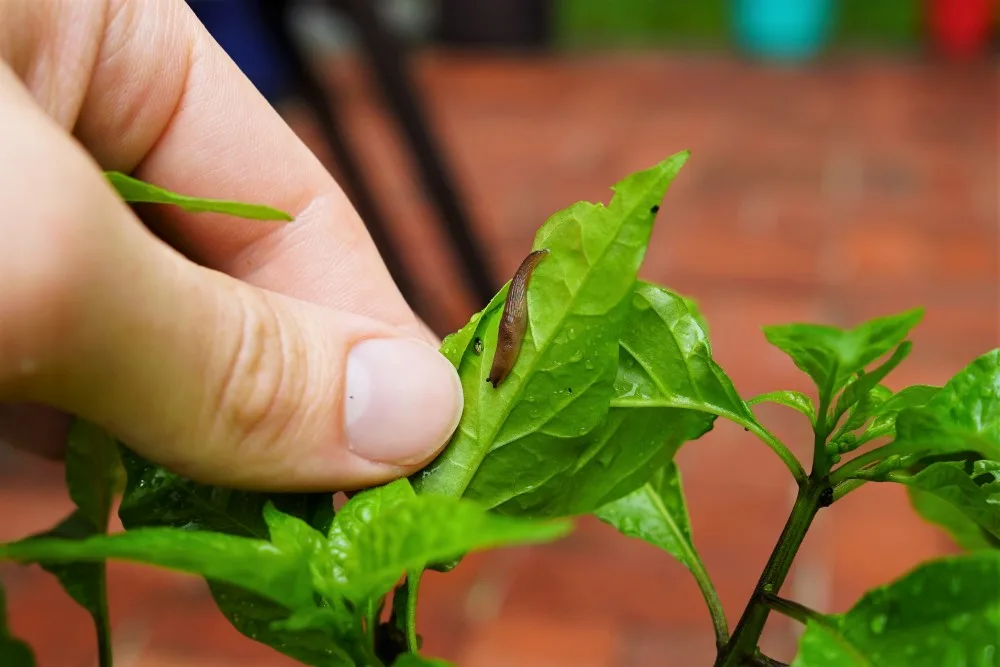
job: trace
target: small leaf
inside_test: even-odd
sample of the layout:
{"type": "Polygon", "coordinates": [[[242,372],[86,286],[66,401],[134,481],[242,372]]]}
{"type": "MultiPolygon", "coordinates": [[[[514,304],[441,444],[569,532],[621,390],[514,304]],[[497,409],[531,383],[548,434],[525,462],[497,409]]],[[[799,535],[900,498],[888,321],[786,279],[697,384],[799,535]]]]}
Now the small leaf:
{"type": "Polygon", "coordinates": [[[598,519],[613,526],[625,535],[643,540],[668,552],[689,569],[700,566],[700,562],[692,541],[690,522],[683,495],[679,473],[675,464],[671,463],[658,472],[642,487],[628,495],[599,509],[595,514],[598,519]]]}
{"type": "MultiPolygon", "coordinates": [[[[268,540],[271,534],[264,518],[264,508],[271,502],[284,513],[301,519],[325,535],[333,520],[333,501],[330,493],[295,494],[257,493],[199,484],[151,463],[126,448],[121,448],[121,455],[128,477],[125,493],[118,514],[127,530],[145,527],[173,527],[193,531],[209,531],[268,540]]],[[[309,665],[348,665],[354,662],[343,662],[345,655],[364,655],[359,646],[361,630],[355,627],[352,614],[335,614],[340,624],[300,631],[275,627],[288,618],[293,611],[266,597],[230,584],[209,580],[209,588],[220,611],[240,633],[309,665]]]]}
{"type": "Polygon", "coordinates": [[[613,393],[619,354],[618,340],[630,311],[637,272],[644,256],[659,203],[687,157],[687,152],[678,154],[649,169],[632,174],[613,187],[614,195],[608,206],[580,202],[550,217],[537,233],[532,250],[547,249],[550,253],[536,268],[527,287],[527,328],[513,371],[496,390],[486,380],[497,345],[497,333],[507,287],[472,322],[442,344],[442,351],[458,366],[466,401],[461,422],[445,451],[412,479],[417,492],[469,497],[490,508],[528,492],[540,493],[546,482],[573,468],[593,441],[586,437],[605,423],[613,393]],[[482,340],[482,353],[476,354],[475,339],[482,340]]]}
{"type": "Polygon", "coordinates": [[[454,667],[454,665],[444,660],[423,657],[412,653],[406,653],[401,655],[392,663],[392,667],[454,667]]]}
{"type": "Polygon", "coordinates": [[[813,424],[815,421],[815,408],[811,398],[801,392],[789,390],[782,390],[770,392],[753,397],[747,401],[747,405],[753,405],[765,402],[770,402],[775,403],[789,407],[798,411],[807,417],[813,424]]]}
{"type": "Polygon", "coordinates": [[[565,535],[572,527],[568,522],[537,522],[494,515],[472,501],[433,495],[411,496],[405,492],[406,479],[361,492],[338,512],[330,533],[330,549],[335,562],[334,577],[342,594],[357,605],[386,595],[404,573],[425,569],[428,564],[452,559],[471,551],[512,545],[552,541],[565,535]]]}
{"type": "Polygon", "coordinates": [[[895,423],[899,412],[909,407],[919,407],[925,405],[939,391],[940,387],[921,385],[914,385],[905,388],[877,402],[871,411],[855,428],[862,426],[869,416],[875,417],[859,438],[859,445],[881,437],[895,435],[895,423]]]}
{"type": "Polygon", "coordinates": [[[66,563],[76,561],[98,562],[111,558],[164,567],[235,585],[260,594],[291,609],[313,605],[313,586],[309,563],[298,550],[286,553],[267,541],[221,534],[168,528],[144,528],[118,534],[92,537],[78,541],[52,538],[32,538],[0,546],[0,558],[22,562],[66,563]]]}
{"type": "Polygon", "coordinates": [[[671,554],[693,574],[712,613],[718,642],[725,642],[728,636],[720,601],[693,543],[689,518],[683,494],[679,472],[675,464],[671,463],[655,474],[645,485],[626,496],[599,509],[595,514],[600,520],[613,526],[626,536],[639,538],[671,554]]]}
{"type": "Polygon", "coordinates": [[[903,409],[896,418],[896,439],[887,449],[886,453],[912,454],[916,455],[970,450],[978,452],[986,459],[1000,460],[1000,348],[979,357],[955,376],[923,406],[903,409]]]}
{"type": "Polygon", "coordinates": [[[795,364],[812,378],[818,388],[821,405],[829,405],[835,393],[845,385],[851,377],[902,342],[913,327],[922,319],[923,309],[915,309],[895,315],[876,319],[864,323],[853,329],[846,330],[824,325],[798,324],[764,327],[765,335],[768,341],[789,355],[795,364]]]}
{"type": "Polygon", "coordinates": [[[854,406],[861,400],[867,397],[878,387],[880,382],[908,356],[912,348],[912,343],[906,341],[897,347],[889,359],[877,367],[849,382],[837,400],[832,418],[831,428],[846,411],[854,406]]]}
{"type": "Polygon", "coordinates": [[[286,213],[267,206],[214,199],[198,198],[172,192],[129,176],[120,172],[110,171],[104,173],[107,179],[124,201],[134,203],[150,203],[175,205],[192,212],[212,212],[226,214],[242,218],[267,221],[292,221],[293,217],[286,213]]]}
{"type": "Polygon", "coordinates": [[[340,614],[329,608],[321,608],[327,612],[324,618],[325,623],[307,627],[283,627],[292,616],[287,607],[233,585],[210,581],[209,586],[214,600],[226,619],[244,636],[266,645],[307,665],[318,667],[353,667],[357,664],[353,656],[364,655],[364,650],[360,643],[361,630],[354,627],[353,617],[347,613],[340,614]]]}
{"type": "Polygon", "coordinates": [[[832,618],[830,625],[810,621],[804,634],[793,667],[940,667],[947,665],[993,666],[1000,639],[1000,551],[983,551],[977,553],[931,561],[920,566],[892,584],[870,591],[848,613],[832,618]]]}
{"type": "Polygon", "coordinates": [[[28,644],[18,639],[11,634],[8,627],[6,601],[4,588],[0,584],[0,663],[6,667],[35,667],[36,663],[33,653],[28,644]]]}
{"type": "Polygon", "coordinates": [[[923,519],[944,529],[959,547],[967,551],[974,551],[982,549],[1000,549],[1000,540],[987,532],[972,520],[961,510],[951,503],[933,494],[910,486],[908,492],[911,503],[915,510],[923,519]]]}

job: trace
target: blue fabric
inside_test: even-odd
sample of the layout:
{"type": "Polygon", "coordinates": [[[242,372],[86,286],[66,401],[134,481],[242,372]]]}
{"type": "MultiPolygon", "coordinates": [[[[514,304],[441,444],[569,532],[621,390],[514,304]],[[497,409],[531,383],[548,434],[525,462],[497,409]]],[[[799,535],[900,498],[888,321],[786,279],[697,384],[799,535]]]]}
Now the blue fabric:
{"type": "Polygon", "coordinates": [[[834,10],[833,0],[734,0],[735,21],[739,42],[743,48],[754,55],[779,60],[802,60],[812,57],[826,45],[831,27],[834,10]]]}
{"type": "Polygon", "coordinates": [[[281,56],[273,36],[261,18],[259,0],[188,0],[188,4],[214,38],[261,93],[272,102],[286,92],[290,66],[281,56]]]}

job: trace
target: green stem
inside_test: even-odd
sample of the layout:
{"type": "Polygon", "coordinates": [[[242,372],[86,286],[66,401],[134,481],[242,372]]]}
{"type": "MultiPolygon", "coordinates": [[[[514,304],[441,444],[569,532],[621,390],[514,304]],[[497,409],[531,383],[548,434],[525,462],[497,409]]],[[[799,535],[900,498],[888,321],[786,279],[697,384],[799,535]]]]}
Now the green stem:
{"type": "Polygon", "coordinates": [[[821,397],[817,413],[817,417],[814,432],[813,477],[818,478],[825,476],[833,465],[831,457],[826,450],[826,446],[829,434],[834,425],[830,423],[828,415],[830,399],[826,397],[821,397]]]}
{"type": "Polygon", "coordinates": [[[416,628],[417,598],[418,600],[419,587],[423,572],[423,570],[416,570],[410,572],[407,577],[407,596],[405,612],[405,631],[408,650],[412,653],[418,653],[420,648],[420,643],[416,628]]]}
{"type": "Polygon", "coordinates": [[[849,479],[833,487],[833,494],[832,501],[835,502],[839,500],[851,492],[859,488],[867,482],[867,480],[857,479],[849,479]]]}
{"type": "Polygon", "coordinates": [[[832,472],[830,476],[830,482],[834,485],[851,478],[850,477],[869,464],[874,463],[886,457],[892,444],[893,443],[871,450],[848,461],[832,472]]]}
{"type": "Polygon", "coordinates": [[[822,614],[797,602],[783,598],[773,594],[765,593],[762,600],[771,610],[775,611],[795,620],[805,625],[811,620],[825,625],[829,625],[829,620],[822,614]]]}
{"type": "Polygon", "coordinates": [[[786,524],[755,588],[750,600],[729,641],[719,655],[714,667],[738,667],[756,653],[757,645],[770,611],[764,597],[779,591],[786,578],[796,554],[821,504],[821,498],[829,485],[824,478],[811,478],[800,488],[786,524]]]}
{"type": "Polygon", "coordinates": [[[740,423],[747,429],[753,433],[773,450],[789,469],[796,481],[800,487],[806,483],[808,477],[806,471],[798,460],[788,447],[772,434],[764,427],[756,421],[744,421],[740,423]]]}
{"type": "Polygon", "coordinates": [[[690,568],[708,608],[711,618],[716,642],[717,650],[721,650],[729,638],[728,627],[723,607],[704,565],[698,556],[693,551],[690,563],[690,568]]]}

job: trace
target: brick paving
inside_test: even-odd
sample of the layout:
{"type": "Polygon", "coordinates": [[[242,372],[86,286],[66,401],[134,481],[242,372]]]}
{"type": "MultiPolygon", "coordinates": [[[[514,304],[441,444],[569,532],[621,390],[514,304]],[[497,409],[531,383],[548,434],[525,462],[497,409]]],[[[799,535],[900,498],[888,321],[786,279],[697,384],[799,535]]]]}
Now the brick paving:
{"type": "MultiPolygon", "coordinates": [[[[928,315],[913,334],[914,352],[887,384],[942,383],[973,357],[1000,344],[1000,234],[997,220],[997,74],[985,64],[959,67],[900,59],[830,61],[802,69],[765,69],[731,59],[653,55],[555,58],[459,57],[427,53],[416,71],[482,237],[487,240],[498,282],[513,272],[545,216],[579,199],[607,200],[609,184],[682,148],[693,156],[668,195],[642,274],[698,298],[712,326],[715,354],[745,395],[784,387],[812,391],[792,364],[764,341],[761,325],[809,320],[848,326],[868,317],[924,305],[928,315]]],[[[469,667],[633,667],[710,665],[713,635],[696,588],[684,568],[641,542],[620,538],[597,521],[583,521],[573,537],[554,545],[474,555],[450,575],[429,574],[420,606],[427,651],[469,667]]],[[[794,493],[783,467],[747,433],[721,422],[712,433],[679,453],[697,543],[733,624],[781,527],[794,493]]],[[[901,488],[870,485],[823,513],[805,546],[785,593],[828,612],[844,610],[866,589],[899,575],[921,560],[953,549],[944,535],[913,517],[901,488]]],[[[202,584],[192,578],[117,564],[110,573],[115,637],[123,667],[287,665],[292,663],[238,635],[213,609],[202,584]]],[[[421,268],[419,291],[433,326],[444,333],[464,323],[475,304],[454,289],[456,278],[392,127],[356,65],[333,61],[327,71],[349,115],[351,140],[359,146],[411,266],[421,268]]],[[[8,585],[14,630],[37,646],[40,667],[91,667],[94,648],[88,621],[44,572],[4,565],[0,574],[8,585]]],[[[6,453],[0,461],[0,538],[15,538],[53,523],[68,507],[57,466],[6,453]]],[[[767,407],[760,416],[804,456],[809,450],[795,412],[767,407]]],[[[792,656],[796,627],[776,618],[765,635],[763,648],[777,658],[792,656]]],[[[294,124],[323,157],[312,127],[292,109],[294,124]]]]}

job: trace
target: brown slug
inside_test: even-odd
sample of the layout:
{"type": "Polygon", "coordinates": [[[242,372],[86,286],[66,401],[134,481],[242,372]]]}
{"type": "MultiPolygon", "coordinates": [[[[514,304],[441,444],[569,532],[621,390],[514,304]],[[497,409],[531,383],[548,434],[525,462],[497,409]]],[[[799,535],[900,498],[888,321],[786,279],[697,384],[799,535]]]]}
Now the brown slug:
{"type": "Polygon", "coordinates": [[[527,288],[530,277],[536,267],[550,253],[546,248],[531,253],[524,259],[511,282],[499,326],[497,345],[491,369],[487,381],[495,388],[507,377],[518,357],[525,333],[528,319],[527,304],[527,288]]]}

